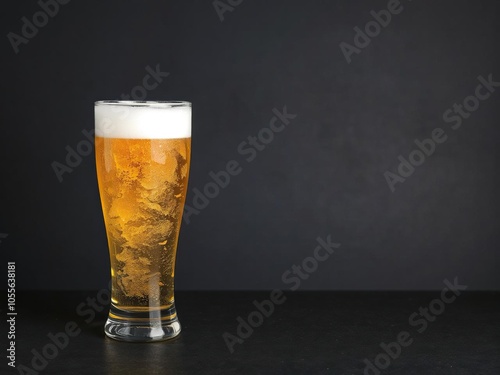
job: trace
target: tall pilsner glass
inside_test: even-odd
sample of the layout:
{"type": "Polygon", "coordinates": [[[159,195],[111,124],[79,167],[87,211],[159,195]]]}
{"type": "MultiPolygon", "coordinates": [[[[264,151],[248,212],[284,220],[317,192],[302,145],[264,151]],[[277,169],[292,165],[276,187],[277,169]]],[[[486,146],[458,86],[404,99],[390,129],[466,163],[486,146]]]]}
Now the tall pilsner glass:
{"type": "Polygon", "coordinates": [[[177,244],[185,201],[190,163],[191,137],[191,102],[180,102],[99,101],[95,103],[95,146],[98,183],[110,254],[112,286],[112,298],[109,316],[105,325],[105,335],[117,340],[142,342],[165,340],[177,336],[181,329],[174,302],[174,276],[177,244]]]}

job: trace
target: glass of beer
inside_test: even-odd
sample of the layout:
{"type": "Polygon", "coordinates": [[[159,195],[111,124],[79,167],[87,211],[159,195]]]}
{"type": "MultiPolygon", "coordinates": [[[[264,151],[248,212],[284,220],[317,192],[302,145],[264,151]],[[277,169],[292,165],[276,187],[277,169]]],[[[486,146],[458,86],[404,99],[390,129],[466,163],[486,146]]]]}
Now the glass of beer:
{"type": "Polygon", "coordinates": [[[100,196],[109,248],[112,284],[110,312],[105,327],[106,335],[116,340],[142,342],[166,340],[177,336],[181,329],[174,302],[174,279],[177,245],[186,195],[190,162],[191,138],[191,103],[176,101],[99,101],[95,103],[95,143],[97,174],[100,196]]]}

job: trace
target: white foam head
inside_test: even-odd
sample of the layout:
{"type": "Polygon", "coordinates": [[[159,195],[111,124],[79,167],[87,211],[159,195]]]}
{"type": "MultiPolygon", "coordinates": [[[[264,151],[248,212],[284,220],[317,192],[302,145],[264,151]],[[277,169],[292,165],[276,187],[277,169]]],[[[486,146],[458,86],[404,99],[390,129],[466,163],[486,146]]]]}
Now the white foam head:
{"type": "Polygon", "coordinates": [[[149,101],[145,102],[135,101],[99,101],[95,103],[95,132],[96,136],[108,138],[147,139],[166,139],[191,138],[191,103],[182,101],[149,101]]]}

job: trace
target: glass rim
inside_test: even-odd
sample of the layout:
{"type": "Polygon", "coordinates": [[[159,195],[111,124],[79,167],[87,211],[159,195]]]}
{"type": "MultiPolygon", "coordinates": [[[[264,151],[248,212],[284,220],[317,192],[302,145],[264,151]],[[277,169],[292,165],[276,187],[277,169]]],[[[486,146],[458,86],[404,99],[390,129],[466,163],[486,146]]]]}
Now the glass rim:
{"type": "Polygon", "coordinates": [[[192,103],[188,101],[179,101],[175,100],[169,101],[144,101],[122,100],[101,100],[99,101],[95,101],[94,104],[96,106],[114,106],[133,107],[156,108],[167,108],[188,107],[192,107],[192,103]]]}

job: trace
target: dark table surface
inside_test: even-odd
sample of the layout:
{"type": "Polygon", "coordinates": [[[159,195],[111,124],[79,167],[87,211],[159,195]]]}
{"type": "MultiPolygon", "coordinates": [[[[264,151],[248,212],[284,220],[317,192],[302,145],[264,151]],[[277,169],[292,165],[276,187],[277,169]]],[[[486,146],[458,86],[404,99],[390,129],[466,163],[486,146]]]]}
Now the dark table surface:
{"type": "MultiPolygon", "coordinates": [[[[98,292],[17,292],[16,310],[16,370],[7,365],[8,360],[3,356],[0,374],[247,374],[380,374],[471,374],[500,375],[500,292],[463,292],[450,303],[440,302],[441,292],[287,292],[284,303],[274,306],[274,312],[236,344],[232,354],[224,339],[224,332],[237,336],[238,316],[246,321],[250,313],[257,310],[253,302],[269,299],[269,292],[176,292],[176,303],[183,330],[175,340],[146,344],[133,344],[114,341],[103,336],[103,326],[108,310],[97,301],[92,308],[86,298],[96,298],[98,292]],[[49,333],[58,336],[72,320],[75,325],[66,345],[54,352],[49,333]],[[381,343],[387,344],[394,358],[385,353],[381,343]],[[51,359],[41,359],[36,353],[40,353],[51,359]],[[429,308],[433,308],[426,313],[420,307],[429,308]],[[374,365],[368,370],[368,361],[374,365]]],[[[8,344],[6,326],[3,336],[3,351],[8,344]]],[[[252,317],[257,325],[260,314],[254,313],[252,317]]],[[[2,303],[1,310],[6,317],[6,303],[2,303]]]]}

